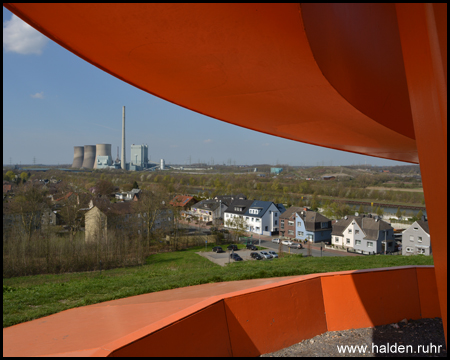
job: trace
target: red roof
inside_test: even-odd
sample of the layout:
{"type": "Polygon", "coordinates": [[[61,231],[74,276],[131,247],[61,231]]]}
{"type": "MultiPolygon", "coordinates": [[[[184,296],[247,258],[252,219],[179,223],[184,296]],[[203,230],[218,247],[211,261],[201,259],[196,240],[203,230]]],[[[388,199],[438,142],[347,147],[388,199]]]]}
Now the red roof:
{"type": "Polygon", "coordinates": [[[67,194],[60,198],[53,200],[55,201],[66,200],[72,196],[72,194],[75,194],[72,192],[68,192],[67,194]]]}
{"type": "Polygon", "coordinates": [[[171,200],[169,204],[173,206],[178,206],[182,207],[189,203],[189,201],[193,200],[194,198],[193,196],[179,195],[177,195],[171,200]]]}

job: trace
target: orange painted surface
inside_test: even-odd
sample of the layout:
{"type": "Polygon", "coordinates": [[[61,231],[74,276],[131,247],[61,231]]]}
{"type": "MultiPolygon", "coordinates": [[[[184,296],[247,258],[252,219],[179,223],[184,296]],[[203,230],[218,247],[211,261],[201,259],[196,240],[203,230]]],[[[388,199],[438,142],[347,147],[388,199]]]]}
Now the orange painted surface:
{"type": "Polygon", "coordinates": [[[447,56],[447,4],[396,4],[401,42],[413,118],[422,176],[424,195],[426,204],[439,298],[446,340],[447,340],[447,246],[448,238],[447,230],[448,224],[447,207],[447,56]]]}
{"type": "MultiPolygon", "coordinates": [[[[53,40],[94,65],[138,88],[192,110],[229,123],[281,137],[326,147],[397,160],[418,162],[416,146],[407,112],[407,95],[403,80],[394,77],[389,81],[392,71],[383,74],[395,91],[403,90],[399,107],[392,98],[400,95],[392,92],[388,100],[384,94],[380,116],[372,118],[372,113],[355,107],[328,80],[314,57],[303,22],[302,9],[298,4],[43,4],[6,4],[9,9],[53,40]],[[386,125],[385,116],[395,109],[395,122],[398,126],[386,125]],[[399,133],[395,130],[404,126],[409,129],[399,133]]],[[[380,100],[375,99],[377,109],[380,100]]]]}
{"type": "Polygon", "coordinates": [[[440,307],[447,339],[447,4],[267,4],[27,4],[5,4],[10,10],[53,40],[97,67],[143,90],[184,107],[226,122],[281,137],[331,148],[389,159],[420,163],[435,265],[440,307]]]}
{"type": "Polygon", "coordinates": [[[180,320],[175,323],[152,334],[144,337],[132,343],[112,352],[110,356],[124,357],[133,356],[170,357],[195,357],[204,355],[217,357],[218,356],[232,356],[231,346],[228,331],[223,300],[199,311],[192,315],[180,320]]]}
{"type": "Polygon", "coordinates": [[[141,295],[73,309],[53,315],[3,329],[3,356],[232,356],[254,356],[274,351],[330,330],[364,327],[413,318],[420,318],[420,309],[426,307],[428,311],[422,311],[422,316],[435,316],[439,311],[436,291],[430,291],[429,282],[433,283],[433,267],[406,267],[340,272],[280,278],[251,280],[202,285],[141,295]],[[419,295],[419,290],[427,293],[419,295]]]}
{"type": "Polygon", "coordinates": [[[256,356],[290,346],[303,340],[311,338],[327,331],[320,278],[316,277],[312,279],[306,279],[295,283],[268,289],[263,291],[256,291],[242,295],[224,299],[230,336],[234,356],[256,356]]]}
{"type": "MultiPolygon", "coordinates": [[[[274,283],[298,277],[248,280],[233,282],[210,284],[141,295],[68,310],[52,315],[3,329],[3,356],[42,356],[50,354],[60,354],[81,351],[96,351],[106,344],[111,344],[117,348],[170,324],[184,315],[189,315],[194,308],[203,302],[220,295],[245,289],[274,283]]],[[[198,310],[202,309],[201,305],[198,310]]]]}
{"type": "Polygon", "coordinates": [[[438,294],[437,290],[435,272],[435,268],[417,268],[416,271],[418,284],[420,304],[421,318],[428,318],[441,317],[438,294]]]}
{"type": "Polygon", "coordinates": [[[357,271],[349,275],[337,276],[322,276],[322,282],[328,330],[333,331],[367,327],[396,322],[405,318],[420,319],[420,305],[415,268],[404,269],[368,272],[364,271],[357,271]]]}

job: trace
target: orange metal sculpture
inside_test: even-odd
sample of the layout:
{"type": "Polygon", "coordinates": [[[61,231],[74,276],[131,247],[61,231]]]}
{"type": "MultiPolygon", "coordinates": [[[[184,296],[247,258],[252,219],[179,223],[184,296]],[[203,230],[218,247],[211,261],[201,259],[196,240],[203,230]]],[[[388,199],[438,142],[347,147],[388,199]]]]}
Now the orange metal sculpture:
{"type": "Polygon", "coordinates": [[[201,285],[141,295],[73,309],[4,329],[3,338],[3,356],[12,356],[191,356],[254,356],[275,351],[328,331],[343,330],[398,322],[405,318],[414,319],[440,316],[433,266],[408,266],[387,269],[348,271],[281,278],[249,280],[201,285]],[[394,285],[379,287],[372,285],[381,283],[394,285]]]}
{"type": "Polygon", "coordinates": [[[446,336],[447,332],[447,44],[447,4],[127,4],[6,4],[8,9],[53,40],[97,67],[143,90],[177,104],[217,119],[262,132],[302,142],[383,158],[420,163],[433,250],[440,307],[446,336]]]}

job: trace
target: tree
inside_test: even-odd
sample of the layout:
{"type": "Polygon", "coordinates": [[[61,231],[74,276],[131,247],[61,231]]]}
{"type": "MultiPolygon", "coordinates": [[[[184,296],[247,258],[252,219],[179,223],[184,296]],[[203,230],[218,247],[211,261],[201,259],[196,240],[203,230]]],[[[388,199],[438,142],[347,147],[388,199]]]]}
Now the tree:
{"type": "Polygon", "coordinates": [[[362,203],[359,208],[358,213],[360,215],[364,213],[364,209],[362,205],[362,203]]]}
{"type": "Polygon", "coordinates": [[[28,174],[26,172],[22,172],[20,175],[20,177],[23,183],[25,183],[28,179],[28,174]]]}
{"type": "Polygon", "coordinates": [[[318,201],[318,197],[317,192],[314,192],[314,193],[311,200],[310,204],[311,210],[315,211],[319,210],[318,209],[321,205],[319,199],[318,201]]]}
{"type": "Polygon", "coordinates": [[[421,220],[421,219],[423,215],[422,209],[421,211],[420,209],[416,216],[417,219],[420,220],[421,220]]]}
{"type": "Polygon", "coordinates": [[[139,189],[139,187],[136,181],[134,181],[132,187],[132,189],[139,189]]]}
{"type": "Polygon", "coordinates": [[[112,182],[108,180],[98,180],[96,183],[95,187],[96,187],[99,194],[102,195],[109,195],[114,192],[114,188],[115,188],[112,182]]]}
{"type": "Polygon", "coordinates": [[[401,218],[402,214],[402,213],[399,207],[398,208],[396,214],[396,216],[399,220],[401,218]]]}
{"type": "Polygon", "coordinates": [[[234,234],[234,240],[236,243],[239,239],[245,232],[246,231],[248,226],[246,221],[243,216],[235,216],[225,222],[226,226],[232,229],[232,233],[234,234]]]}
{"type": "Polygon", "coordinates": [[[149,250],[152,236],[153,238],[159,231],[172,230],[163,228],[157,229],[156,223],[160,221],[162,216],[169,218],[174,219],[174,215],[171,210],[167,209],[166,204],[168,204],[170,200],[166,194],[160,192],[156,193],[149,191],[143,191],[140,196],[138,201],[133,203],[133,206],[136,213],[140,214],[138,227],[139,225],[141,228],[141,236],[145,232],[146,247],[147,251],[149,250]]]}
{"type": "Polygon", "coordinates": [[[14,181],[15,179],[16,174],[12,171],[10,170],[8,171],[7,171],[5,175],[6,175],[6,176],[9,180],[10,181],[14,181]]]}
{"type": "Polygon", "coordinates": [[[383,209],[382,210],[380,206],[378,206],[376,210],[376,212],[378,216],[382,216],[384,212],[383,209]]]}
{"type": "Polygon", "coordinates": [[[43,190],[31,184],[30,186],[21,186],[16,193],[15,200],[12,204],[12,211],[18,215],[21,228],[24,230],[28,241],[30,240],[34,230],[40,226],[42,212],[47,205],[46,191],[43,190]]]}

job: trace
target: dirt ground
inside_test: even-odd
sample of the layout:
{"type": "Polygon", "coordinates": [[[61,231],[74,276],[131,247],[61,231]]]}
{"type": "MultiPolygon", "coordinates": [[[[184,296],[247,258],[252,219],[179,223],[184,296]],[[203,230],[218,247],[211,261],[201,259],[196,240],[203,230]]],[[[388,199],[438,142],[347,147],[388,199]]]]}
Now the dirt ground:
{"type": "Polygon", "coordinates": [[[441,318],[434,319],[404,320],[398,323],[367,328],[328,332],[275,352],[261,355],[261,357],[374,357],[421,357],[425,356],[438,357],[447,357],[443,327],[441,318]],[[339,352],[338,346],[360,346],[353,353],[347,348],[345,354],[343,351],[339,352]],[[367,346],[365,350],[362,346],[367,346]]]}

